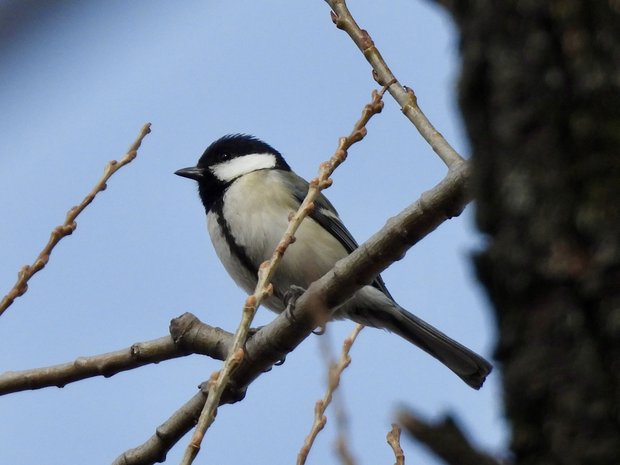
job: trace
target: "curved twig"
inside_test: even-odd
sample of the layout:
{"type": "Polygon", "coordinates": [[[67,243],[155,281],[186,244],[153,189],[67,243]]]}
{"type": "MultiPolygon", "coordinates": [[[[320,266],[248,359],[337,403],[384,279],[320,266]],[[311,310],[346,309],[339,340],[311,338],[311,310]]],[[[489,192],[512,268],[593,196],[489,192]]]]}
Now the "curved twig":
{"type": "Polygon", "coordinates": [[[54,228],[46,245],[32,264],[23,266],[18,273],[18,278],[15,284],[0,302],[0,316],[13,303],[16,298],[24,294],[28,288],[28,282],[32,276],[45,267],[49,260],[51,253],[60,240],[73,233],[77,226],[75,221],[77,217],[94,199],[98,193],[106,189],[106,183],[111,176],[122,167],[131,162],[137,155],[137,151],[146,135],[150,133],[150,123],[146,123],[143,127],[137,139],[131,146],[125,156],[120,161],[112,160],[106,165],[103,175],[86,197],[82,201],[79,205],[73,207],[68,211],[64,223],[54,228]]]}
{"type": "Polygon", "coordinates": [[[395,465],[405,465],[405,458],[404,453],[400,444],[401,431],[397,424],[392,424],[392,430],[387,434],[386,439],[393,451],[395,456],[395,465]]]}
{"type": "Polygon", "coordinates": [[[342,372],[350,365],[351,361],[349,354],[350,349],[358,335],[364,326],[358,323],[353,331],[344,341],[340,358],[338,362],[331,365],[328,374],[328,387],[322,399],[317,401],[315,405],[315,412],[314,421],[310,432],[306,438],[297,458],[297,465],[304,465],[311,448],[317,436],[324,427],[327,421],[325,414],[327,408],[331,402],[334,391],[338,388],[342,372]]]}

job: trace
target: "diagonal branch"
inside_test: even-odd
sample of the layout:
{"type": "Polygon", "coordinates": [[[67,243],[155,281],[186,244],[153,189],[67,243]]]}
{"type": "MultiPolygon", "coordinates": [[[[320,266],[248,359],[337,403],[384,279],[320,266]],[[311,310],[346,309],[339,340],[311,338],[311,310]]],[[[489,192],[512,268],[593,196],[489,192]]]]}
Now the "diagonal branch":
{"type": "Polygon", "coordinates": [[[423,193],[419,199],[396,216],[389,219],[384,227],[348,256],[336,263],[333,269],[311,285],[298,301],[298,305],[320,304],[329,309],[335,308],[357,291],[374,280],[376,276],[394,262],[402,258],[408,249],[438,227],[441,223],[460,214],[470,200],[468,189],[469,171],[467,163],[460,163],[451,168],[442,181],[432,189],[423,193]]]}
{"type": "Polygon", "coordinates": [[[103,175],[86,197],[82,201],[79,205],[72,207],[68,212],[64,223],[54,228],[47,243],[32,265],[24,265],[19,272],[17,281],[10,291],[6,294],[0,303],[0,316],[13,303],[16,298],[24,294],[28,288],[28,282],[32,276],[45,267],[49,260],[51,253],[60,240],[73,233],[77,226],[75,221],[77,217],[94,199],[98,193],[106,189],[106,183],[111,176],[122,167],[131,162],[137,155],[137,151],[146,135],[150,133],[150,123],[146,123],[143,127],[137,139],[131,146],[125,156],[120,161],[112,160],[106,165],[103,175]]]}
{"type": "Polygon", "coordinates": [[[417,99],[413,90],[400,84],[381,55],[368,32],[360,28],[351,14],[344,0],[325,0],[332,9],[332,19],[338,28],[344,30],[351,38],[363,54],[372,67],[375,80],[381,85],[387,87],[388,91],[400,106],[403,113],[414,125],[422,136],[447,166],[450,167],[464,160],[435,128],[418,106],[417,99]]]}
{"type": "Polygon", "coordinates": [[[142,465],[160,463],[165,461],[167,453],[196,423],[206,399],[206,393],[201,390],[188,401],[178,409],[163,423],[157,427],[154,435],[141,445],[135,448],[126,451],[113,461],[112,465],[142,465]]]}
{"type": "MultiPolygon", "coordinates": [[[[460,164],[450,170],[444,179],[432,189],[422,194],[420,199],[387,222],[385,226],[351,254],[337,263],[333,270],[317,281],[298,299],[292,315],[288,309],[247,340],[245,355],[222,396],[219,404],[232,403],[242,399],[251,382],[268,370],[301,343],[314,329],[327,321],[331,314],[330,308],[335,308],[363,286],[369,283],[392,263],[400,259],[408,249],[448,219],[459,215],[469,200],[466,190],[467,181],[469,176],[466,164],[460,164]]],[[[124,453],[115,460],[114,465],[138,465],[151,464],[164,459],[167,451],[186,433],[194,426],[205,402],[204,390],[197,394],[157,429],[155,434],[143,444],[124,453]]]]}

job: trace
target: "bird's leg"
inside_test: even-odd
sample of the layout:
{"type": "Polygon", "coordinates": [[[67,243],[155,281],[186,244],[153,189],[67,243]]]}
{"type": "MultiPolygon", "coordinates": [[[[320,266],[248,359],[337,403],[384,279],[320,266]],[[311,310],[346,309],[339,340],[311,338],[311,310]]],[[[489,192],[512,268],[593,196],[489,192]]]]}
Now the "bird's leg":
{"type": "MultiPolygon", "coordinates": [[[[304,288],[298,286],[292,285],[284,294],[282,299],[285,305],[284,314],[287,319],[291,324],[295,324],[296,322],[294,315],[294,311],[296,302],[299,297],[305,292],[304,288]]],[[[283,364],[286,359],[286,355],[284,357],[273,365],[278,366],[283,364]]]]}
{"type": "MultiPolygon", "coordinates": [[[[296,323],[294,312],[297,299],[305,292],[304,288],[297,286],[293,285],[284,293],[283,300],[286,306],[285,310],[284,310],[286,318],[292,323],[296,323]]],[[[324,334],[325,330],[325,326],[321,325],[319,328],[312,331],[314,335],[320,335],[324,334]]]]}

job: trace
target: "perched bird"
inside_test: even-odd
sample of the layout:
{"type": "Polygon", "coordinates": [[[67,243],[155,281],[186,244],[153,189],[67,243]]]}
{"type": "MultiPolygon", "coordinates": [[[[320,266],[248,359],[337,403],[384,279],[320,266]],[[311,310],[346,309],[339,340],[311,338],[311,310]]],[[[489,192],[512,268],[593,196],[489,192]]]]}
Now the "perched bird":
{"type": "MultiPolygon", "coordinates": [[[[210,145],[199,160],[197,166],[178,170],[175,174],[198,181],[199,194],[207,214],[208,230],[217,255],[232,278],[247,293],[253,293],[257,280],[257,270],[261,263],[270,258],[287,226],[290,212],[296,211],[308,191],[308,183],[292,171],[280,153],[269,145],[252,136],[236,134],[224,136],[210,145]]],[[[479,389],[492,368],[489,362],[398,305],[387,290],[382,278],[378,276],[373,283],[362,288],[334,312],[334,319],[346,318],[371,327],[383,328],[400,336],[419,347],[441,362],[473,388],[479,389]]],[[[284,296],[293,285],[305,289],[331,269],[335,263],[357,248],[357,244],[326,197],[321,194],[315,202],[315,208],[302,223],[296,234],[296,240],[287,250],[272,280],[274,294],[263,303],[278,314],[285,309],[284,296]]]]}

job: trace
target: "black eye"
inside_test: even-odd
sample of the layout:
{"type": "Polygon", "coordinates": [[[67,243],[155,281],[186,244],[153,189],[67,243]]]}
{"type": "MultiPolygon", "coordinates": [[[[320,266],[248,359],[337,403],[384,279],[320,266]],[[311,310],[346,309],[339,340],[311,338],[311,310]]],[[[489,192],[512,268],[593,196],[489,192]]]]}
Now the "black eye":
{"type": "Polygon", "coordinates": [[[225,152],[220,154],[220,160],[225,161],[230,159],[231,157],[232,156],[228,153],[225,152]]]}

